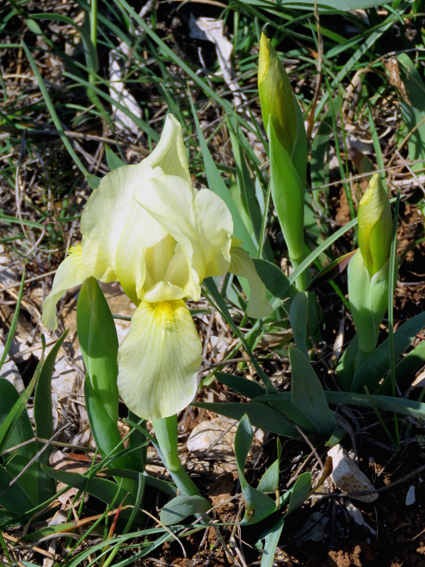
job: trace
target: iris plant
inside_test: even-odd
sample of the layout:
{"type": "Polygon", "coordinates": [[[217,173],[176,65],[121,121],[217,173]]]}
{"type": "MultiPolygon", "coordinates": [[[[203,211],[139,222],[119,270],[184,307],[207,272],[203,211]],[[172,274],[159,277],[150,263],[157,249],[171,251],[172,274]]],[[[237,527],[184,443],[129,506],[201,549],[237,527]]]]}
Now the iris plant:
{"type": "Polygon", "coordinates": [[[185,299],[200,300],[202,280],[209,277],[220,276],[229,271],[247,278],[252,289],[247,314],[256,318],[270,313],[265,289],[248,254],[232,241],[233,225],[231,214],[222,199],[208,189],[196,191],[192,185],[180,124],[169,114],[160,140],[154,151],[138,165],[125,165],[108,173],[90,197],[84,209],[81,221],[82,242],[71,248],[57,271],[51,292],[43,304],[43,324],[53,331],[57,325],[55,309],[57,302],[67,289],[81,284],[91,276],[102,282],[119,282],[127,295],[137,308],[132,318],[129,332],[118,349],[118,388],[124,402],[134,414],[151,421],[176,414],[191,402],[197,390],[197,376],[201,363],[201,343],[189,310],[185,303],[185,299]]]}

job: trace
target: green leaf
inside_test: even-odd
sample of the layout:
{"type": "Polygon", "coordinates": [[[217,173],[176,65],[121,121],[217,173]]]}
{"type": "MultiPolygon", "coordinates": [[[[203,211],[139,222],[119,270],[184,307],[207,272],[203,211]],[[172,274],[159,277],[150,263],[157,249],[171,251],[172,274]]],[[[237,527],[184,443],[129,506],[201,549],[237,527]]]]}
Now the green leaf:
{"type": "Polygon", "coordinates": [[[244,471],[246,459],[253,440],[253,433],[251,423],[246,413],[242,418],[238,426],[235,438],[235,454],[240,484],[246,503],[245,517],[240,524],[253,524],[258,522],[272,514],[276,509],[276,505],[274,501],[266,495],[250,486],[246,480],[244,471]]]}
{"type": "MultiPolygon", "coordinates": [[[[367,360],[356,372],[353,381],[352,390],[358,391],[362,384],[368,384],[369,391],[373,392],[378,385],[380,381],[388,371],[390,366],[390,352],[388,338],[370,356],[367,360]]],[[[412,342],[416,336],[425,326],[425,313],[420,313],[410,319],[398,328],[394,335],[394,355],[396,359],[402,355],[412,342]]]]}
{"type": "MultiPolygon", "coordinates": [[[[408,145],[409,159],[412,162],[419,159],[425,160],[425,85],[414,63],[406,53],[402,53],[397,56],[399,64],[400,79],[405,89],[399,96],[402,117],[406,125],[407,132],[409,133],[408,145]]],[[[423,167],[422,163],[412,164],[412,169],[417,170],[423,167]]]]}
{"type": "MultiPolygon", "coordinates": [[[[18,418],[7,439],[3,446],[2,451],[26,442],[34,437],[32,426],[27,412],[24,410],[18,418]]],[[[15,404],[19,399],[19,395],[15,387],[6,378],[0,378],[0,424],[3,424],[13,408],[15,404]]],[[[19,449],[27,451],[28,461],[37,453],[34,450],[34,445],[28,445],[19,449]]]]}
{"type": "MultiPolygon", "coordinates": [[[[77,306],[77,322],[78,336],[85,365],[94,391],[99,400],[115,423],[118,419],[118,409],[119,397],[117,383],[118,367],[117,363],[118,341],[115,324],[107,302],[95,278],[89,278],[83,284],[80,291],[77,306]]],[[[94,427],[100,427],[99,423],[94,427]]]]}
{"type": "MultiPolygon", "coordinates": [[[[376,407],[385,411],[393,412],[409,416],[414,418],[425,419],[425,403],[390,396],[370,395],[348,392],[325,391],[325,395],[328,403],[334,405],[355,405],[374,409],[376,407]]],[[[255,401],[260,407],[265,401],[277,409],[281,409],[289,400],[291,395],[288,391],[284,393],[268,394],[256,398],[255,401]]],[[[216,412],[225,414],[220,411],[216,412]]]]}
{"type": "MultiPolygon", "coordinates": [[[[91,429],[97,446],[102,456],[106,458],[118,453],[123,447],[121,436],[118,427],[117,422],[113,420],[104,405],[102,400],[92,386],[88,375],[85,381],[85,401],[91,429]]],[[[111,467],[124,468],[130,468],[131,461],[128,456],[122,456],[114,460],[110,464],[111,467]]]]}
{"type": "Polygon", "coordinates": [[[235,438],[235,454],[242,491],[249,483],[246,481],[244,469],[245,469],[245,464],[254,436],[249,418],[246,413],[244,414],[238,426],[235,438]]]}
{"type": "Polygon", "coordinates": [[[101,178],[95,175],[88,173],[87,173],[85,177],[87,182],[91,188],[92,189],[94,190],[98,188],[99,184],[100,184],[101,178]]]}
{"type": "Polygon", "coordinates": [[[110,170],[111,171],[118,168],[119,167],[126,165],[125,161],[124,161],[118,156],[107,146],[106,146],[105,150],[107,163],[110,170]]]}
{"type": "MultiPolygon", "coordinates": [[[[161,491],[170,496],[174,498],[177,494],[177,490],[176,486],[172,483],[149,475],[145,472],[146,473],[142,473],[144,478],[144,482],[147,487],[149,487],[155,491],[161,491]]],[[[109,468],[101,470],[105,474],[116,477],[120,477],[133,480],[136,484],[140,475],[137,471],[126,469],[119,469],[109,468]]]]}
{"type": "MultiPolygon", "coordinates": [[[[57,354],[68,332],[66,330],[53,347],[47,356],[41,369],[39,379],[35,388],[34,403],[34,419],[37,437],[49,439],[53,436],[53,427],[51,381],[57,354]]],[[[54,481],[43,472],[40,467],[41,464],[49,465],[50,450],[46,449],[40,456],[37,462],[38,504],[54,495],[56,490],[54,481]]],[[[42,444],[37,443],[36,447],[41,450],[42,444]]]]}
{"type": "Polygon", "coordinates": [[[55,469],[49,467],[43,466],[43,470],[49,475],[57,481],[76,488],[85,492],[108,504],[114,502],[122,502],[126,496],[127,498],[126,502],[131,503],[133,497],[127,495],[126,491],[118,486],[117,483],[107,479],[96,477],[90,478],[82,474],[55,469]]]}
{"type": "MultiPolygon", "coordinates": [[[[421,342],[411,351],[402,358],[395,368],[396,379],[399,389],[403,392],[409,387],[416,373],[425,363],[425,342],[421,342]]],[[[382,385],[380,385],[376,392],[378,394],[391,394],[391,385],[387,379],[385,379],[382,385]]]]}
{"type": "Polygon", "coordinates": [[[299,292],[294,298],[291,303],[289,314],[290,322],[296,346],[299,351],[308,359],[307,338],[308,305],[308,298],[306,292],[299,292]]]}
{"type": "Polygon", "coordinates": [[[280,460],[276,459],[265,472],[262,476],[259,482],[258,487],[258,491],[265,493],[275,493],[278,487],[279,483],[279,461],[280,460]]]}
{"type": "Polygon", "coordinates": [[[388,295],[389,275],[388,271],[389,265],[388,261],[380,270],[371,277],[368,272],[360,250],[358,250],[349,263],[347,273],[350,308],[354,321],[359,341],[359,350],[369,354],[373,352],[377,343],[380,325],[387,310],[388,302],[388,295]]]}
{"type": "Polygon", "coordinates": [[[266,390],[259,384],[251,380],[249,380],[240,376],[237,376],[220,372],[216,372],[215,375],[218,380],[222,383],[226,385],[234,390],[239,393],[249,398],[253,398],[266,393],[266,390]]]}
{"type": "MultiPolygon", "coordinates": [[[[21,472],[31,459],[35,457],[37,450],[36,443],[30,443],[18,449],[11,453],[4,455],[2,460],[5,464],[6,470],[3,476],[9,482],[8,475],[13,479],[21,472]]],[[[20,415],[5,443],[3,450],[12,448],[32,439],[34,435],[32,427],[27,411],[23,411],[20,415]]],[[[3,424],[6,419],[19,399],[19,395],[14,386],[6,379],[0,377],[0,424],[3,424]]],[[[16,496],[19,497],[20,489],[25,492],[27,496],[22,495],[22,503],[29,499],[33,503],[37,502],[37,464],[35,463],[19,478],[19,488],[16,489],[16,496]]],[[[0,502],[3,506],[4,502],[14,498],[14,492],[11,487],[3,496],[0,496],[0,502]]],[[[25,513],[29,508],[19,508],[20,513],[25,513]]],[[[2,489],[6,486],[2,484],[2,489]]]]}
{"type": "Polygon", "coordinates": [[[311,489],[311,474],[308,472],[301,474],[297,479],[294,485],[290,490],[290,498],[289,505],[286,512],[285,516],[289,515],[296,511],[305,501],[308,497],[310,493],[311,489]]]}
{"type": "MultiPolygon", "coordinates": [[[[318,0],[317,4],[319,8],[341,11],[346,11],[376,7],[382,5],[382,0],[344,0],[342,3],[341,0],[318,0]]],[[[281,0],[280,5],[286,8],[290,8],[310,10],[314,10],[315,4],[314,0],[281,0]]],[[[258,4],[267,5],[268,3],[263,1],[255,2],[251,0],[245,0],[251,4],[258,4]]]]}
{"type": "Polygon", "coordinates": [[[280,142],[274,130],[272,122],[270,122],[269,127],[270,150],[271,188],[271,194],[288,250],[291,261],[297,265],[304,259],[305,246],[304,241],[304,194],[305,188],[293,163],[288,153],[280,142]]]}
{"type": "Polygon", "coordinates": [[[258,274],[269,292],[276,298],[285,299],[297,293],[296,289],[290,284],[289,280],[278,266],[264,259],[253,259],[258,274]]]}
{"type": "Polygon", "coordinates": [[[178,444],[178,431],[177,416],[173,415],[168,417],[160,418],[153,422],[154,432],[162,455],[162,459],[166,467],[169,472],[179,471],[183,467],[179,457],[178,444]]]}
{"type": "Polygon", "coordinates": [[[0,361],[0,370],[1,370],[9,352],[9,351],[14,335],[19,316],[20,308],[25,280],[26,273],[25,269],[23,269],[19,291],[16,305],[13,317],[4,347],[2,355],[0,361]]]}
{"type": "Polygon", "coordinates": [[[306,269],[328,248],[337,240],[344,234],[357,225],[357,217],[351,221],[347,223],[330,236],[313,250],[290,275],[288,279],[289,279],[290,284],[293,284],[306,269]]]}
{"type": "Polygon", "coordinates": [[[37,436],[48,439],[53,435],[52,407],[51,394],[51,381],[56,358],[60,348],[65,340],[68,331],[66,330],[58,340],[49,353],[43,363],[40,372],[39,379],[36,386],[34,396],[34,418],[37,436]]]}
{"type": "Polygon", "coordinates": [[[292,423],[285,418],[284,411],[293,404],[288,400],[283,411],[281,406],[277,409],[268,406],[260,403],[252,402],[248,404],[234,403],[194,403],[193,406],[208,409],[218,414],[238,420],[242,418],[244,414],[248,415],[251,422],[255,426],[278,435],[282,435],[286,437],[295,438],[299,437],[299,433],[292,423]]]}
{"type": "Polygon", "coordinates": [[[37,366],[33,376],[28,386],[15,402],[11,410],[9,411],[0,427],[0,454],[4,451],[9,438],[21,417],[22,413],[26,410],[26,405],[33,391],[41,371],[44,362],[41,359],[37,366]]]}
{"type": "Polygon", "coordinates": [[[308,291],[312,290],[316,288],[320,285],[325,282],[332,281],[342,273],[346,268],[351,259],[357,250],[354,250],[335,259],[322,269],[320,271],[311,281],[308,286],[308,291]]]}
{"type": "Polygon", "coordinates": [[[326,434],[331,434],[337,425],[333,414],[329,408],[321,383],[306,357],[298,350],[292,347],[289,353],[292,377],[292,387],[291,391],[293,404],[307,416],[319,433],[326,434]]]}
{"type": "Polygon", "coordinates": [[[277,545],[278,545],[283,528],[284,524],[284,516],[269,529],[268,528],[264,538],[264,546],[260,567],[273,567],[275,563],[274,562],[277,545]]]}
{"type": "Polygon", "coordinates": [[[6,488],[13,480],[16,475],[8,472],[4,467],[0,466],[0,505],[4,507],[7,512],[21,515],[25,514],[34,507],[35,502],[33,500],[21,485],[19,481],[13,483],[10,487],[6,488]]]}
{"type": "Polygon", "coordinates": [[[231,126],[229,130],[236,170],[237,179],[241,197],[242,205],[250,220],[254,229],[254,234],[257,244],[260,238],[262,221],[262,216],[258,202],[256,198],[255,184],[251,178],[250,173],[247,166],[245,154],[239,138],[244,135],[240,132],[240,128],[232,121],[231,126]],[[236,125],[236,133],[232,128],[236,125]]]}
{"type": "Polygon", "coordinates": [[[160,515],[161,524],[168,525],[178,524],[182,522],[188,517],[194,515],[204,515],[211,507],[211,503],[206,499],[198,495],[188,496],[180,495],[168,502],[162,509],[160,515]]]}
{"type": "Polygon", "coordinates": [[[339,361],[336,369],[336,373],[339,385],[343,391],[350,391],[355,370],[356,360],[359,346],[358,335],[356,334],[348,345],[348,346],[343,353],[339,361]]]}
{"type": "Polygon", "coordinates": [[[339,404],[354,405],[372,408],[377,407],[382,410],[409,416],[414,418],[425,419],[425,403],[415,401],[402,398],[398,398],[390,396],[372,395],[362,394],[347,392],[326,392],[326,398],[330,404],[339,404]]]}
{"type": "Polygon", "coordinates": [[[145,471],[147,456],[148,441],[147,436],[140,430],[146,428],[146,420],[141,420],[136,415],[129,411],[129,419],[140,423],[140,429],[134,428],[133,429],[128,440],[128,445],[129,449],[136,449],[131,452],[132,464],[132,470],[139,472],[143,472],[145,471]]]}

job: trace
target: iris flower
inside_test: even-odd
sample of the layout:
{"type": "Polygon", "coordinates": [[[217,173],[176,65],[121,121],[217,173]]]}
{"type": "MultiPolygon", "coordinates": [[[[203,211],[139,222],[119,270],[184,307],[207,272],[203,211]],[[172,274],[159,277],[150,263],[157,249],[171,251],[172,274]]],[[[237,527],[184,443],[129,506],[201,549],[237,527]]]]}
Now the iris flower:
{"type": "Polygon", "coordinates": [[[201,343],[190,313],[185,303],[185,299],[200,300],[202,282],[206,277],[220,276],[229,271],[248,279],[251,289],[248,314],[253,317],[266,316],[270,311],[265,289],[248,254],[239,246],[232,246],[233,221],[225,202],[207,188],[197,191],[192,187],[180,123],[168,114],[160,140],[154,151],[139,164],[122,166],[107,174],[88,200],[81,218],[82,242],[71,248],[55,275],[52,291],[43,303],[43,324],[52,331],[57,327],[56,304],[66,290],[81,284],[88,278],[93,277],[102,282],[119,282],[127,295],[137,308],[132,318],[129,332],[119,347],[118,360],[118,387],[123,400],[130,410],[139,416],[152,421],[173,415],[187,406],[196,394],[198,373],[201,363],[201,343]]]}

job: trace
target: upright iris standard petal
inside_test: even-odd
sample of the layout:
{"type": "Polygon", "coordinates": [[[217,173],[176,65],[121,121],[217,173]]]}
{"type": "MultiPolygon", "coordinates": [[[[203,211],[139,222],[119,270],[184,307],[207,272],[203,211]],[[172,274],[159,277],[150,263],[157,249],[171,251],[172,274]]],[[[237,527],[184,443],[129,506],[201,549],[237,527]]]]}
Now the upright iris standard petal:
{"type": "Polygon", "coordinates": [[[148,166],[152,168],[160,168],[165,175],[172,175],[177,176],[190,183],[190,178],[189,167],[180,124],[173,115],[168,114],[161,137],[154,151],[146,158],[142,161],[140,165],[148,166]]]}
{"type": "Polygon", "coordinates": [[[150,181],[158,177],[166,178],[173,176],[190,188],[190,175],[180,125],[172,115],[168,115],[160,140],[154,151],[138,165],[123,166],[112,171],[103,178],[99,186],[91,196],[84,210],[81,223],[81,231],[83,235],[83,250],[84,262],[93,276],[104,282],[119,281],[126,293],[134,303],[138,304],[143,295],[144,286],[146,275],[144,258],[145,250],[153,247],[159,243],[168,235],[168,231],[147,212],[135,204],[134,197],[136,192],[150,192],[150,181]]]}
{"type": "Polygon", "coordinates": [[[206,189],[198,192],[195,198],[195,203],[197,219],[197,223],[205,264],[205,278],[223,275],[228,269],[231,258],[230,257],[231,237],[233,233],[233,221],[229,210],[223,200],[211,191],[206,189]]]}
{"type": "Polygon", "coordinates": [[[130,332],[120,346],[118,360],[119,369],[118,386],[123,400],[132,412],[137,415],[153,421],[161,417],[171,416],[185,408],[192,400],[196,393],[197,387],[196,377],[201,364],[201,343],[190,313],[184,302],[180,300],[154,303],[142,301],[132,319],[130,332]]]}
{"type": "Polygon", "coordinates": [[[57,328],[56,309],[56,304],[68,289],[82,284],[89,275],[82,261],[82,254],[81,245],[77,245],[69,249],[67,258],[60,265],[56,273],[52,289],[50,293],[43,303],[42,310],[42,322],[44,326],[53,331],[57,328]]]}
{"type": "Polygon", "coordinates": [[[83,260],[91,274],[97,279],[104,282],[119,281],[125,292],[134,303],[138,304],[146,275],[144,259],[145,250],[155,245],[167,236],[167,231],[134,202],[134,192],[146,182],[146,177],[153,174],[151,168],[141,168],[143,163],[137,166],[124,166],[112,171],[103,178],[99,186],[91,196],[83,212],[81,226],[83,237],[83,260]]]}
{"type": "Polygon", "coordinates": [[[187,279],[184,296],[196,300],[200,298],[200,284],[205,277],[222,275],[226,272],[230,262],[230,250],[233,227],[232,217],[225,203],[216,195],[209,190],[205,190],[195,193],[191,185],[176,176],[161,176],[150,180],[146,187],[135,194],[136,201],[174,238],[186,260],[186,264],[181,261],[181,269],[188,269],[187,279]]]}
{"type": "MultiPolygon", "coordinates": [[[[185,270],[186,278],[183,296],[199,299],[200,295],[200,283],[203,279],[205,270],[203,257],[199,248],[198,237],[195,222],[195,212],[194,208],[195,194],[191,185],[178,176],[163,175],[149,180],[140,191],[136,192],[135,197],[136,202],[154,219],[162,226],[178,245],[180,251],[185,259],[181,264],[181,269],[185,270]]],[[[145,294],[148,289],[144,289],[145,294]]]]}

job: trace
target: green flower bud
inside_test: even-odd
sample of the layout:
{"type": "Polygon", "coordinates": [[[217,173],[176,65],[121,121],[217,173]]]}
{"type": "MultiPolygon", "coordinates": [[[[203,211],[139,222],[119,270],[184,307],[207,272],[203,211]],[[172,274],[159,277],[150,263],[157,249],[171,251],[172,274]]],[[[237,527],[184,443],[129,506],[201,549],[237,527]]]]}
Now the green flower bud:
{"type": "Polygon", "coordinates": [[[260,43],[258,77],[258,84],[262,114],[264,126],[267,133],[270,120],[272,120],[272,124],[280,143],[290,156],[297,136],[297,103],[292,92],[289,80],[286,72],[283,66],[279,61],[278,56],[269,39],[262,32],[260,43]]]}
{"type": "Polygon", "coordinates": [[[365,266],[371,278],[387,263],[390,253],[392,225],[392,219],[391,208],[387,194],[379,178],[379,174],[374,174],[365,193],[360,202],[358,212],[358,238],[359,246],[365,266]]]}

